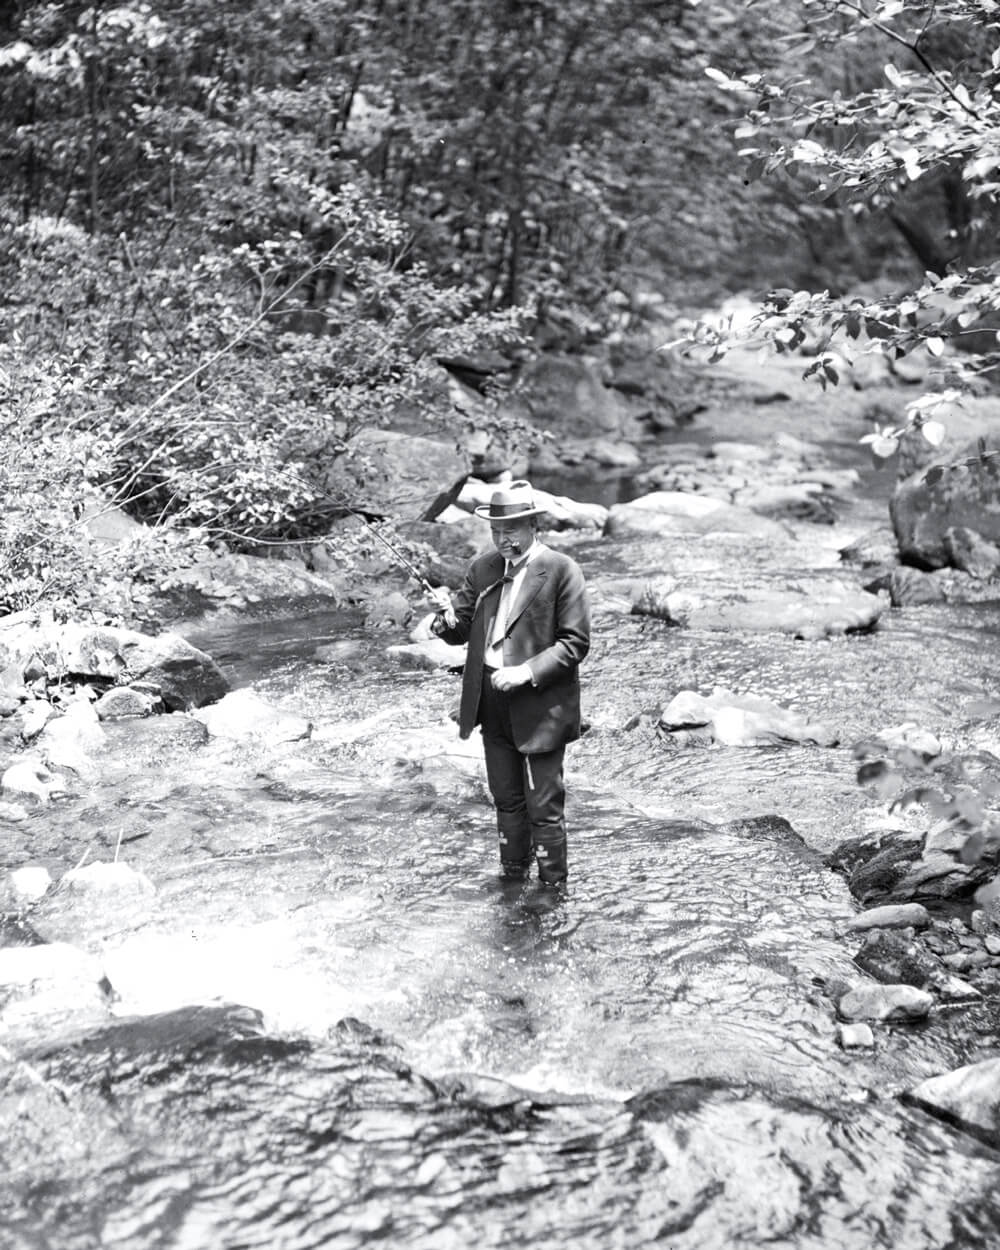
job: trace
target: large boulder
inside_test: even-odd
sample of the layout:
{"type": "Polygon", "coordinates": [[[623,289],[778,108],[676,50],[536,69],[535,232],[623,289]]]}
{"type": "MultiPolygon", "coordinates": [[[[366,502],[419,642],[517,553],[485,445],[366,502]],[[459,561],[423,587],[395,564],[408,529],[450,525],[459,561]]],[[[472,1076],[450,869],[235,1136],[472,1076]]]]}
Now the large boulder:
{"type": "Polygon", "coordinates": [[[671,585],[667,579],[651,583],[634,601],[632,611],[641,615],[652,615],[687,628],[714,631],[787,633],[799,639],[811,640],[874,629],[886,605],[878,596],[832,581],[798,589],[749,589],[745,591],[713,594],[709,591],[681,589],[671,585]]]}
{"type": "Polygon", "coordinates": [[[210,707],[198,710],[194,715],[207,729],[210,736],[245,741],[262,738],[272,745],[305,740],[311,736],[312,725],[306,718],[275,708],[250,689],[244,688],[230,692],[210,707]]]}
{"type": "Polygon", "coordinates": [[[993,878],[998,868],[997,856],[991,855],[979,864],[964,864],[956,851],[936,845],[933,837],[904,830],[884,830],[845,841],[828,857],[829,866],[846,877],[852,895],[866,906],[927,900],[970,900],[977,888],[993,878]]]}
{"type": "Polygon", "coordinates": [[[171,631],[152,636],[119,627],[56,621],[51,615],[19,615],[0,619],[0,669],[14,669],[22,674],[42,673],[51,682],[67,676],[104,680],[120,684],[140,679],[156,686],[165,705],[172,710],[185,710],[213,702],[228,691],[228,683],[213,659],[171,631]]]}
{"type": "MultiPolygon", "coordinates": [[[[223,612],[245,614],[248,609],[293,603],[339,604],[348,597],[346,581],[330,559],[323,543],[316,543],[311,551],[313,569],[308,568],[304,560],[291,558],[273,559],[234,553],[210,557],[172,573],[161,583],[158,612],[161,619],[185,619],[223,612]]],[[[350,517],[350,522],[360,529],[363,523],[350,517]]]]}
{"type": "Polygon", "coordinates": [[[398,516],[404,519],[432,519],[456,494],[471,469],[472,459],[468,452],[456,448],[452,441],[445,442],[391,430],[364,429],[350,440],[346,452],[333,463],[324,484],[334,506],[343,503],[356,510],[367,513],[398,516]]]}
{"type": "Polygon", "coordinates": [[[710,731],[711,741],[728,746],[768,746],[793,743],[809,743],[822,746],[835,746],[839,740],[838,735],[830,726],[811,721],[765,698],[752,695],[739,695],[717,686],[709,697],[690,690],[680,691],[660,713],[658,726],[663,732],[679,736],[678,741],[703,741],[705,736],[690,732],[704,729],[710,731]]]}
{"type": "Polygon", "coordinates": [[[779,542],[788,540],[789,532],[783,523],[759,515],[750,509],[730,504],[719,498],[679,491],[655,491],[629,502],[612,506],[609,511],[604,531],[611,537],[686,534],[700,535],[723,532],[774,540],[779,542]]]}
{"type": "Polygon", "coordinates": [[[927,991],[907,984],[862,984],[851,989],[838,1000],[837,1009],[843,1021],[912,1021],[924,1019],[929,1013],[934,1004],[934,996],[927,991]]]}
{"type": "Polygon", "coordinates": [[[525,366],[518,383],[515,399],[523,403],[531,420],[542,428],[577,438],[630,437],[637,433],[636,424],[622,395],[605,385],[597,369],[584,360],[564,355],[548,354],[539,357],[525,366]]]}
{"type": "Polygon", "coordinates": [[[1000,1146],[1000,1058],[994,1057],[925,1080],[906,1095],[908,1100],[1000,1146]]]}
{"type": "Polygon", "coordinates": [[[957,552],[963,553],[980,546],[978,539],[990,545],[1000,544],[1000,452],[991,452],[944,465],[936,465],[911,475],[898,484],[890,502],[890,515],[902,558],[922,568],[936,569],[953,565],[957,552]]]}

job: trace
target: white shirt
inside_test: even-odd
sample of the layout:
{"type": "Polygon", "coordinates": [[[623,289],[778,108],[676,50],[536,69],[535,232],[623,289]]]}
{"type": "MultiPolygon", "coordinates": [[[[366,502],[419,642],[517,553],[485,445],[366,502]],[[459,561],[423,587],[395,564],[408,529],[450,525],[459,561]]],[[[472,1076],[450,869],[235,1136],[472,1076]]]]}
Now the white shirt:
{"type": "Polygon", "coordinates": [[[535,540],[517,563],[507,562],[504,577],[512,578],[509,582],[505,581],[501,589],[497,611],[485,660],[487,667],[500,667],[503,663],[503,643],[506,632],[511,608],[522,587],[528,564],[542,549],[542,544],[535,540]]]}

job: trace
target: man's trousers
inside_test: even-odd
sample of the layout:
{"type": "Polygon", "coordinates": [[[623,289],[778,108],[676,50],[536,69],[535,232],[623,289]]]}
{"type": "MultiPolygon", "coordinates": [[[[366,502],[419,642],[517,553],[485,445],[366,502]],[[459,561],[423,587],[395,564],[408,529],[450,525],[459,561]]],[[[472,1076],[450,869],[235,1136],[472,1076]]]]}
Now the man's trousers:
{"type": "Polygon", "coordinates": [[[502,871],[511,878],[527,876],[533,855],[537,860],[539,879],[544,884],[557,885],[565,881],[567,874],[566,832],[564,814],[565,789],[563,778],[564,745],[550,752],[524,755],[514,745],[510,717],[510,702],[517,698],[517,690],[502,693],[492,687],[490,670],[485,670],[480,711],[488,783],[496,808],[502,871]]]}

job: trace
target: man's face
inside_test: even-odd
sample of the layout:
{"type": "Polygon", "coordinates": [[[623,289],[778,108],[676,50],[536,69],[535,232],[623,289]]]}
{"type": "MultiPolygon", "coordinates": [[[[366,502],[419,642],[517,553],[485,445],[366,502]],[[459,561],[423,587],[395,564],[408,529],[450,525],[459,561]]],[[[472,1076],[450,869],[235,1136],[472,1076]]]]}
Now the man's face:
{"type": "Polygon", "coordinates": [[[491,522],[491,532],[492,540],[496,549],[506,560],[515,561],[530,547],[534,537],[534,526],[531,518],[519,518],[511,520],[491,522]]]}

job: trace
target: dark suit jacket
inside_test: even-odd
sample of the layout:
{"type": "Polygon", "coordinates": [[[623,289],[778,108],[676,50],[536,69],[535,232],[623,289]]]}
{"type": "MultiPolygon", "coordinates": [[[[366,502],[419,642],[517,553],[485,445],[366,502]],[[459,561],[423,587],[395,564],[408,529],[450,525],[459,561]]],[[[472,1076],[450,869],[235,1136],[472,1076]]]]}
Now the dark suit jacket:
{"type": "MultiPolygon", "coordinates": [[[[516,747],[525,754],[548,752],[580,736],[580,696],[578,666],[589,650],[590,614],[583,574],[570,557],[543,547],[528,564],[523,583],[509,613],[504,646],[504,665],[530,664],[534,682],[510,691],[510,712],[516,747]]],[[[450,630],[438,616],[433,631],[450,644],[468,643],[459,718],[460,737],[467,738],[480,720],[479,708],[486,646],[497,611],[505,561],[496,551],[474,558],[453,601],[457,622],[450,630]]]]}

